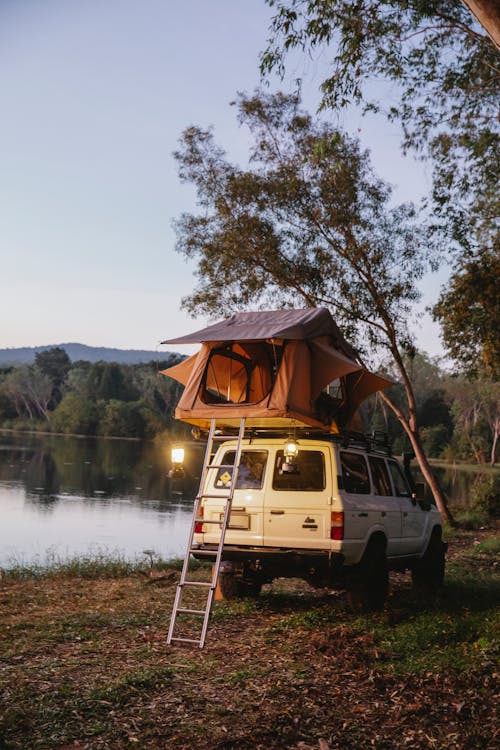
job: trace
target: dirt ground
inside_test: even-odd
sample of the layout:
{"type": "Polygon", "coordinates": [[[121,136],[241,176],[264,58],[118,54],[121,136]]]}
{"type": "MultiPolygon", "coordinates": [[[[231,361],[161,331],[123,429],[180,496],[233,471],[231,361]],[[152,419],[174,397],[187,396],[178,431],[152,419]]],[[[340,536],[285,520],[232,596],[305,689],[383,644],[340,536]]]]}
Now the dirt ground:
{"type": "MultiPolygon", "coordinates": [[[[375,615],[351,613],[343,593],[312,589],[300,582],[281,580],[266,588],[258,599],[216,603],[205,649],[182,645],[166,647],[166,635],[178,571],[89,580],[61,576],[22,580],[0,579],[0,749],[119,750],[123,748],[239,750],[353,750],[376,749],[492,750],[500,745],[496,718],[498,665],[494,644],[498,626],[499,577],[494,542],[499,534],[492,529],[458,534],[450,542],[447,585],[435,600],[424,600],[412,590],[409,575],[392,575],[391,596],[384,611],[375,615]]],[[[210,571],[201,569],[196,575],[207,578],[210,571]]]]}

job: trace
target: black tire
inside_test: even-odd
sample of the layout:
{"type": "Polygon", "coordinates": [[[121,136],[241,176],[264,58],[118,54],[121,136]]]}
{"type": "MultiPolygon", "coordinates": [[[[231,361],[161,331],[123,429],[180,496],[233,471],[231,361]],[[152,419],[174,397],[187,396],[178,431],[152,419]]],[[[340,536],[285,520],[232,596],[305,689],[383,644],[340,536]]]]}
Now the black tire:
{"type": "Polygon", "coordinates": [[[433,593],[439,590],[442,586],[444,581],[445,567],[445,556],[446,546],[442,541],[440,534],[434,533],[431,537],[425,554],[412,570],[412,579],[414,588],[423,591],[433,593]]]}
{"type": "Polygon", "coordinates": [[[388,565],[385,550],[385,545],[382,539],[375,539],[370,542],[359,565],[348,581],[348,591],[350,606],[356,611],[378,611],[382,610],[387,599],[389,586],[388,565]]]}
{"type": "Polygon", "coordinates": [[[221,572],[218,581],[220,591],[224,600],[233,600],[248,597],[255,597],[259,596],[263,584],[257,580],[244,580],[241,576],[234,573],[221,572]]]}

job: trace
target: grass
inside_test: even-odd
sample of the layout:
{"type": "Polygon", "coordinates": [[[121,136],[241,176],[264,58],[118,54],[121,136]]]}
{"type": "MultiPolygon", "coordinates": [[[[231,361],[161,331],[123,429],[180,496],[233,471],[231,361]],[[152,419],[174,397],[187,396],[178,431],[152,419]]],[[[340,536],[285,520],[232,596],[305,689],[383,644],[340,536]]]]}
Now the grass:
{"type": "MultiPolygon", "coordinates": [[[[0,568],[0,576],[6,579],[21,580],[75,578],[88,580],[107,579],[117,579],[137,575],[149,575],[153,570],[155,574],[167,571],[178,571],[182,568],[183,560],[178,558],[165,559],[146,549],[143,557],[131,560],[120,553],[98,548],[90,554],[69,556],[62,556],[54,552],[50,551],[43,557],[36,558],[28,563],[13,557],[5,568],[0,568]]],[[[206,563],[194,561],[190,564],[192,569],[207,567],[206,563]]]]}
{"type": "MultiPolygon", "coordinates": [[[[301,582],[278,580],[256,599],[215,603],[206,648],[166,646],[165,639],[179,565],[146,558],[127,570],[122,561],[100,560],[47,569],[15,571],[0,579],[0,749],[11,750],[119,750],[131,747],[184,750],[194,747],[222,750],[297,749],[328,748],[397,750],[402,747],[454,750],[494,747],[494,679],[497,672],[500,584],[494,558],[500,547],[500,536],[490,531],[468,532],[461,530],[451,538],[446,587],[437,597],[426,600],[414,594],[408,575],[395,574],[388,605],[374,616],[351,613],[343,594],[311,589],[301,582]]],[[[200,580],[209,580],[210,568],[201,565],[194,573],[200,580]]]]}

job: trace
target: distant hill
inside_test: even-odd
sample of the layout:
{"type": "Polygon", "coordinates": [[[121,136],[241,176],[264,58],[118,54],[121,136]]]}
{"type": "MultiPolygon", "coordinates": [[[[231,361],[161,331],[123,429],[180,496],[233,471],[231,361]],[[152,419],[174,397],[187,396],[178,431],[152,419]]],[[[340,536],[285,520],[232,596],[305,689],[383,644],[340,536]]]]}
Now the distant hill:
{"type": "Polygon", "coordinates": [[[0,349],[0,366],[28,364],[34,363],[36,353],[55,347],[59,347],[65,350],[73,363],[79,360],[91,362],[103,361],[127,364],[137,364],[152,361],[168,359],[172,353],[165,351],[155,351],[111,348],[105,347],[93,347],[78,343],[61,343],[34,347],[12,348],[0,349]]]}

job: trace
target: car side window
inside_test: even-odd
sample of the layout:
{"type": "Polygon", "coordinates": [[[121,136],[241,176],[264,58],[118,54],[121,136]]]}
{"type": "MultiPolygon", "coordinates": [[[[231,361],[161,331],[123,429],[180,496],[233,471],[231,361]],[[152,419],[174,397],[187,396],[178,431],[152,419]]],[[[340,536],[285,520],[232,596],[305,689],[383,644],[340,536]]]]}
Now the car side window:
{"type": "Polygon", "coordinates": [[[389,476],[384,459],[382,458],[369,456],[369,460],[373,484],[374,486],[374,494],[381,496],[391,496],[392,494],[391,486],[389,476]]]}
{"type": "MultiPolygon", "coordinates": [[[[263,482],[264,472],[267,460],[267,451],[243,451],[241,455],[236,486],[237,489],[261,489],[263,482]]],[[[224,468],[218,470],[215,481],[215,487],[220,488],[226,488],[230,487],[233,468],[224,468]]],[[[235,451],[228,451],[223,455],[222,464],[234,464],[236,454],[235,451]]]]}
{"type": "Polygon", "coordinates": [[[393,483],[396,496],[401,497],[411,497],[411,491],[407,481],[398,463],[391,459],[388,463],[393,483]]]}
{"type": "Polygon", "coordinates": [[[365,457],[361,454],[345,451],[340,451],[340,458],[342,471],[343,487],[345,491],[360,494],[370,494],[371,489],[367,463],[365,457]]]}

